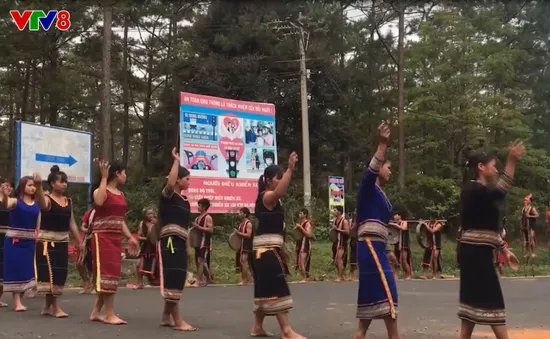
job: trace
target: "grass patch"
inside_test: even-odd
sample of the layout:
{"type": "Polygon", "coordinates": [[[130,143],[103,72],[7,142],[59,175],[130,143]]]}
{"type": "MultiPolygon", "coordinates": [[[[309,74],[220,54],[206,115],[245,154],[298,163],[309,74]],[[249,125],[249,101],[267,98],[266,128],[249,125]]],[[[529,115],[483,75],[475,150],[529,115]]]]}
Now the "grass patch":
{"type": "MultiPolygon", "coordinates": [[[[239,278],[235,271],[235,252],[231,250],[225,241],[214,241],[212,256],[212,262],[216,283],[227,284],[237,283],[239,278]]],[[[515,272],[511,271],[505,267],[505,276],[544,275],[550,274],[550,249],[540,246],[537,251],[537,257],[527,266],[522,258],[522,247],[519,241],[512,241],[509,248],[516,254],[522,263],[520,270],[515,272]]],[[[331,263],[331,242],[318,241],[313,243],[312,251],[311,274],[313,279],[318,281],[331,280],[336,277],[336,269],[331,263]]],[[[458,276],[459,272],[456,264],[455,253],[456,241],[444,238],[442,248],[443,274],[458,276]]],[[[414,277],[419,278],[422,271],[420,265],[424,251],[415,241],[412,245],[414,277]]],[[[135,268],[135,261],[125,260],[123,264],[123,270],[122,281],[136,283],[135,268]]],[[[69,285],[77,286],[81,284],[80,278],[73,264],[71,264],[68,280],[69,285]]],[[[293,265],[290,271],[294,273],[289,277],[290,281],[300,280],[300,274],[293,272],[293,265]]],[[[294,249],[294,243],[288,243],[288,249],[294,249]]],[[[195,267],[190,267],[193,272],[195,267]]]]}

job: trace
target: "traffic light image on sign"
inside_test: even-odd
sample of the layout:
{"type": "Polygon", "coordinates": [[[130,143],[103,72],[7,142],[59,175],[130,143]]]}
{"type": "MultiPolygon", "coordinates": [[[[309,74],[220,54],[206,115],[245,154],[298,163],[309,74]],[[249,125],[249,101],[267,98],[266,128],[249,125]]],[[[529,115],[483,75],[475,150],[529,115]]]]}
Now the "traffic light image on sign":
{"type": "Polygon", "coordinates": [[[229,176],[229,178],[237,178],[238,173],[237,166],[238,161],[237,160],[237,155],[238,151],[234,150],[227,150],[227,160],[228,168],[227,172],[229,176]]]}

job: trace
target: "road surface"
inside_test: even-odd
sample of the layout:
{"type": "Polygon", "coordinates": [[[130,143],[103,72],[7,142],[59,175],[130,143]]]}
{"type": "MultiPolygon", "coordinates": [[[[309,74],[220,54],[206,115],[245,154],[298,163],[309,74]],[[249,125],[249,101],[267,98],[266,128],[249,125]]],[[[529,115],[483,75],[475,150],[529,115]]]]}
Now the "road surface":
{"type": "MultiPolygon", "coordinates": [[[[157,288],[151,288],[139,291],[121,289],[116,298],[116,309],[120,316],[130,323],[125,326],[110,326],[88,321],[93,295],[78,295],[76,291],[67,291],[62,299],[62,308],[71,315],[68,319],[56,319],[39,315],[43,300],[39,297],[25,300],[29,310],[25,313],[16,313],[8,309],[0,309],[0,338],[19,339],[69,338],[73,339],[88,338],[100,339],[105,338],[131,339],[142,338],[179,338],[242,339],[248,337],[252,315],[252,287],[229,286],[186,289],[180,306],[187,321],[200,329],[193,333],[182,333],[158,326],[162,301],[157,288]]],[[[399,281],[399,325],[402,338],[410,339],[439,338],[458,338],[459,321],[456,316],[458,293],[458,281],[399,281]]],[[[355,322],[355,303],[357,283],[328,283],[295,284],[291,287],[296,307],[291,314],[291,321],[295,330],[311,339],[329,338],[334,339],[351,338],[355,322]]],[[[512,332],[510,337],[517,339],[550,339],[550,306],[549,301],[550,279],[537,279],[507,279],[502,282],[507,306],[509,327],[512,332]]],[[[377,320],[371,327],[369,338],[386,338],[383,322],[377,320]]],[[[265,327],[279,337],[278,327],[274,318],[268,318],[265,327]]],[[[488,328],[480,327],[476,330],[476,338],[492,338],[488,328]]],[[[7,295],[3,301],[10,301],[7,295]]]]}

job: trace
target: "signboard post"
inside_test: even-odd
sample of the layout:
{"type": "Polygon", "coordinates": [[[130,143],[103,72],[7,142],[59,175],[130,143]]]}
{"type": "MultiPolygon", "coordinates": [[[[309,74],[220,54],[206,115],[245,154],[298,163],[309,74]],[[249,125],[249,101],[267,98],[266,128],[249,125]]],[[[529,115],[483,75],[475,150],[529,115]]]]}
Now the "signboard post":
{"type": "Polygon", "coordinates": [[[328,190],[330,218],[332,221],[332,210],[337,206],[342,206],[345,215],[345,194],[344,177],[336,176],[328,176],[328,190]]]}
{"type": "Polygon", "coordinates": [[[46,179],[50,172],[50,168],[54,165],[58,165],[61,171],[67,173],[69,183],[88,184],[91,190],[92,176],[92,152],[93,142],[91,133],[82,131],[47,126],[25,122],[16,121],[16,185],[22,176],[31,175],[36,172],[40,174],[42,178],[46,179]]]}
{"type": "Polygon", "coordinates": [[[257,181],[266,166],[277,163],[275,116],[275,108],[273,104],[241,101],[182,92],[180,96],[180,142],[179,146],[182,165],[190,170],[192,177],[188,193],[193,212],[197,211],[197,201],[205,197],[211,201],[210,213],[229,213],[237,208],[246,207],[253,209],[257,195],[257,181]]]}

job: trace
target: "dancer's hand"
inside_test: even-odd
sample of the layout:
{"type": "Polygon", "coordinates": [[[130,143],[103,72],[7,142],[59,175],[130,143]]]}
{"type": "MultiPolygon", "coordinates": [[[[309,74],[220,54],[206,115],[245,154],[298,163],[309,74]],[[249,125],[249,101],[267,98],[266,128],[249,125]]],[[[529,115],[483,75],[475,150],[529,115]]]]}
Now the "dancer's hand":
{"type": "Polygon", "coordinates": [[[172,150],[172,158],[179,163],[180,161],[180,156],[178,150],[177,152],[177,147],[174,147],[172,150]]]}
{"type": "Polygon", "coordinates": [[[509,151],[509,157],[511,160],[518,161],[525,153],[525,147],[521,140],[518,139],[511,143],[510,142],[509,151]]]}
{"type": "Polygon", "coordinates": [[[387,144],[389,140],[390,134],[391,136],[390,126],[390,122],[388,121],[382,121],[382,122],[378,128],[378,138],[380,143],[383,144],[387,144]]]}
{"type": "Polygon", "coordinates": [[[516,271],[519,269],[519,261],[518,259],[510,250],[506,249],[505,248],[504,253],[506,262],[510,268],[511,270],[516,271]]]}
{"type": "Polygon", "coordinates": [[[103,160],[95,159],[95,163],[96,161],[98,164],[101,176],[103,179],[107,179],[109,175],[109,171],[110,165],[107,161],[103,160]]]}
{"type": "Polygon", "coordinates": [[[298,154],[296,152],[292,152],[289,158],[289,162],[288,167],[292,170],[294,169],[296,164],[298,161],[298,154]]]}
{"type": "Polygon", "coordinates": [[[39,173],[33,173],[33,179],[35,186],[41,185],[42,183],[42,179],[39,173]]]}

